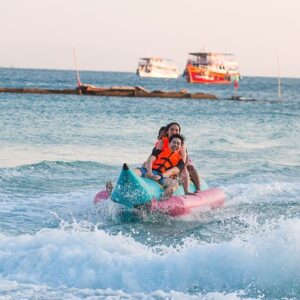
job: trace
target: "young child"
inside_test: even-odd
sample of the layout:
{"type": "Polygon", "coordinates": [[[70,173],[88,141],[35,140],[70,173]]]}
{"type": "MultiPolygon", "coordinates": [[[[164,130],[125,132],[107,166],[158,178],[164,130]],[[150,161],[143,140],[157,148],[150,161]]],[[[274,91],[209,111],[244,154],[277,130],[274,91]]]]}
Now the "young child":
{"type": "Polygon", "coordinates": [[[158,136],[157,139],[160,140],[164,137],[166,137],[167,136],[166,131],[167,127],[166,126],[162,126],[159,130],[158,136]]]}
{"type": "MultiPolygon", "coordinates": [[[[167,145],[168,148],[168,144],[169,144],[166,132],[167,127],[166,126],[162,126],[159,130],[156,143],[155,144],[153,150],[157,147],[163,139],[163,143],[167,145]]],[[[142,166],[144,168],[146,168],[146,162],[144,162],[142,166]]]]}
{"type": "Polygon", "coordinates": [[[162,140],[165,138],[167,138],[167,134],[166,131],[167,127],[166,126],[162,126],[159,130],[157,138],[157,142],[155,144],[155,149],[156,147],[160,142],[162,140]]]}

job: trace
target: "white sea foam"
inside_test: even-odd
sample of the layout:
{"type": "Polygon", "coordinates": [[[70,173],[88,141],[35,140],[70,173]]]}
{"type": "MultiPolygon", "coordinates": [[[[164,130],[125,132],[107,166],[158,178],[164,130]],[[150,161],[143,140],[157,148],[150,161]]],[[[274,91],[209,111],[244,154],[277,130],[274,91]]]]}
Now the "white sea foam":
{"type": "Polygon", "coordinates": [[[15,281],[3,280],[0,279],[0,295],[2,300],[21,299],[66,299],[75,300],[79,299],[94,300],[102,300],[106,299],[113,300],[127,299],[144,300],[163,300],[167,299],[174,300],[241,300],[239,299],[247,300],[251,300],[255,298],[245,297],[243,291],[228,293],[211,292],[204,294],[189,295],[185,293],[174,291],[167,292],[160,290],[154,291],[150,293],[137,292],[127,293],[121,290],[103,289],[89,289],[69,288],[64,286],[60,286],[56,288],[44,285],[30,284],[20,284],[15,281]]]}
{"type": "Polygon", "coordinates": [[[132,238],[121,234],[111,235],[91,227],[77,225],[66,230],[61,229],[43,230],[33,235],[23,235],[15,237],[0,235],[0,253],[1,279],[16,281],[21,284],[33,284],[46,285],[54,287],[64,286],[76,288],[105,289],[121,290],[127,293],[145,292],[150,293],[159,290],[167,292],[174,291],[184,293],[194,290],[201,292],[223,291],[227,293],[246,289],[251,286],[258,290],[267,291],[284,291],[289,287],[298,287],[298,294],[300,283],[300,262],[298,258],[300,251],[300,220],[281,220],[274,224],[267,224],[258,232],[247,233],[239,236],[230,241],[216,244],[202,244],[196,239],[188,238],[182,246],[172,247],[162,246],[148,247],[137,242],[132,238]]]}
{"type": "MultiPolygon", "coordinates": [[[[280,196],[289,195],[287,196],[295,195],[295,196],[299,195],[299,184],[296,182],[284,182],[276,180],[272,181],[260,178],[250,180],[246,183],[237,183],[222,187],[226,193],[227,197],[226,205],[235,205],[238,203],[257,203],[267,202],[269,203],[274,202],[278,202],[280,196]]],[[[299,197],[295,197],[294,201],[300,201],[299,197]]]]}

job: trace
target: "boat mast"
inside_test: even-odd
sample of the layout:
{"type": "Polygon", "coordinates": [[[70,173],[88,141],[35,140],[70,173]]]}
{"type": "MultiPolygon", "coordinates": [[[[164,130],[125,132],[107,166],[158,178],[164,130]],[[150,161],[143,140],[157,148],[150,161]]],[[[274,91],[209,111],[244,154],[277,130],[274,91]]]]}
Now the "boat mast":
{"type": "Polygon", "coordinates": [[[277,48],[277,68],[278,84],[278,100],[282,101],[280,100],[282,100],[281,85],[280,71],[279,68],[279,52],[277,48]]]}
{"type": "Polygon", "coordinates": [[[73,55],[75,67],[76,73],[77,82],[77,86],[79,89],[82,85],[80,78],[78,69],[76,56],[75,49],[74,47],[73,50],[73,55]]]}

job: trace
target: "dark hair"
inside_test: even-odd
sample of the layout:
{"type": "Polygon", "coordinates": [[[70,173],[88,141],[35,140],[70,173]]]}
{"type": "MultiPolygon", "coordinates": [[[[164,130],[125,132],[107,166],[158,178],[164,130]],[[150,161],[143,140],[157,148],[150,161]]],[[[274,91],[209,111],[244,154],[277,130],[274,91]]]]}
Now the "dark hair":
{"type": "Polygon", "coordinates": [[[172,125],[177,125],[179,128],[179,133],[181,133],[181,127],[179,123],[175,122],[172,122],[168,124],[166,128],[166,130],[167,132],[172,125]]]}
{"type": "Polygon", "coordinates": [[[166,131],[167,129],[167,127],[165,126],[163,126],[159,129],[158,136],[160,135],[162,131],[166,131]]]}
{"type": "Polygon", "coordinates": [[[175,134],[173,135],[169,138],[169,143],[171,143],[171,141],[175,138],[179,138],[181,141],[182,146],[184,143],[185,138],[181,135],[179,134],[175,134]]]}

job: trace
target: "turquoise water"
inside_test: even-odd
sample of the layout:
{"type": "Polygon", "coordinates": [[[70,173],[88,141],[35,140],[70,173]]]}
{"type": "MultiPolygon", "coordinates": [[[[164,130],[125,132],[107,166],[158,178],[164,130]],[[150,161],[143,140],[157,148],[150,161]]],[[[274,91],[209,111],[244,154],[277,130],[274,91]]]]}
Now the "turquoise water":
{"type": "MultiPolygon", "coordinates": [[[[0,94],[0,299],[258,299],[300,299],[300,293],[300,155],[300,79],[282,78],[283,101],[277,101],[277,78],[245,77],[240,84],[239,95],[256,101],[232,101],[227,99],[233,95],[233,86],[209,86],[189,85],[181,77],[177,80],[139,79],[134,73],[89,72],[81,72],[81,81],[102,86],[125,85],[139,85],[151,90],[175,90],[186,89],[217,94],[219,101],[202,100],[123,98],[64,95],[0,94]],[[172,121],[180,122],[190,155],[201,176],[212,186],[222,187],[226,194],[225,207],[214,211],[196,211],[186,217],[172,218],[162,215],[123,215],[116,204],[109,201],[100,205],[93,205],[93,196],[102,189],[107,179],[116,180],[123,162],[127,162],[132,167],[140,165],[151,152],[159,127],[172,121]]],[[[74,88],[76,74],[72,71],[0,69],[0,87],[74,88]]]]}

